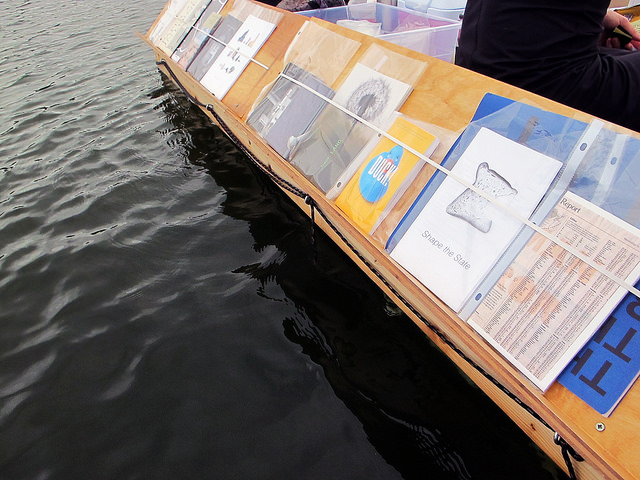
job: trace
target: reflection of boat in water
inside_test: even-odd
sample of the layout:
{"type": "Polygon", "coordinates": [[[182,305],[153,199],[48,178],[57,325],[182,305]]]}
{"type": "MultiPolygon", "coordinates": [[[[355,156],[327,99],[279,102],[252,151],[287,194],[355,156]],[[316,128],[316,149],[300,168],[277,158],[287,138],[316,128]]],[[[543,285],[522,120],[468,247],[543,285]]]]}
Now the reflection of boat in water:
{"type": "MultiPolygon", "coordinates": [[[[447,306],[391,259],[378,240],[360,232],[312,182],[272,150],[267,143],[246,124],[247,115],[265,87],[271,84],[282,69],[294,38],[308,19],[260,6],[278,16],[278,27],[254,57],[262,66],[250,63],[221,101],[217,99],[159,48],[154,47],[160,69],[170,77],[304,212],[308,212],[314,221],[415,323],[448,356],[559,465],[575,468],[580,478],[632,478],[640,476],[640,465],[633,451],[622,446],[637,444],[638,388],[632,388],[614,414],[606,420],[557,382],[545,394],[532,386],[522,374],[492,349],[447,306]],[[569,459],[573,449],[586,460],[569,459]]],[[[400,111],[427,124],[441,127],[443,132],[458,132],[467,125],[483,95],[488,91],[507,97],[528,100],[546,109],[587,121],[590,117],[528,93],[447,64],[335,26],[321,26],[329,31],[368,45],[380,46],[408,60],[424,61],[429,65],[400,111]]],[[[329,326],[330,311],[309,323],[305,317],[287,319],[284,325],[287,335],[308,350],[310,356],[324,367],[330,381],[335,380],[334,387],[349,378],[341,349],[350,348],[344,332],[332,336],[335,326],[329,326]]],[[[455,449],[448,450],[436,431],[423,424],[411,423],[413,405],[395,405],[379,409],[374,422],[388,422],[387,430],[397,429],[399,435],[412,436],[416,445],[421,445],[433,462],[445,462],[461,479],[469,476],[455,449]]],[[[366,396],[367,387],[363,384],[349,400],[362,417],[368,415],[371,399],[366,396]]],[[[374,380],[384,369],[384,362],[377,362],[376,355],[369,355],[364,363],[372,370],[358,373],[353,378],[374,380]]],[[[476,413],[462,401],[459,407],[461,420],[476,413]]],[[[360,329],[348,333],[359,339],[368,335],[368,329],[362,324],[360,329]]],[[[441,160],[451,142],[443,133],[443,151],[433,154],[441,160]]],[[[391,447],[381,439],[380,451],[391,447]]],[[[475,443],[482,443],[483,436],[471,437],[475,443]]],[[[230,2],[222,13],[231,11],[234,7],[230,2]]],[[[436,402],[428,406],[436,412],[438,407],[436,402]]],[[[378,339],[386,342],[388,331],[378,339]]]]}

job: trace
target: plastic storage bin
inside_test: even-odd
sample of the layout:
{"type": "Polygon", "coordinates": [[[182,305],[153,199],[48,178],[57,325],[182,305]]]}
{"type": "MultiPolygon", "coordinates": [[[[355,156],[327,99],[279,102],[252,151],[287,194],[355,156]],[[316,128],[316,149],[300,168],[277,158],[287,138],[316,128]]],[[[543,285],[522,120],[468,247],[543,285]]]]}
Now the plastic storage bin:
{"type": "Polygon", "coordinates": [[[364,20],[374,23],[379,23],[381,27],[380,33],[372,35],[390,42],[452,63],[461,23],[451,19],[435,16],[420,12],[380,3],[361,3],[351,5],[303,11],[297,13],[309,17],[314,17],[335,23],[341,20],[364,20]]]}
{"type": "Polygon", "coordinates": [[[464,12],[466,5],[466,0],[397,0],[397,6],[426,13],[432,15],[447,18],[454,20],[459,21],[464,12]]]}

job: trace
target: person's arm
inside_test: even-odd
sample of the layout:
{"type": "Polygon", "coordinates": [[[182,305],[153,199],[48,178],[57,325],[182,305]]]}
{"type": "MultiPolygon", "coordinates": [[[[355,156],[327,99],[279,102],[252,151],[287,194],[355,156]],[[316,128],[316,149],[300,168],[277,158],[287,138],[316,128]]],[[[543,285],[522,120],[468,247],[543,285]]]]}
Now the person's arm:
{"type": "Polygon", "coordinates": [[[640,33],[637,32],[626,17],[612,10],[608,10],[604,18],[603,23],[604,31],[601,43],[604,46],[615,48],[625,48],[631,50],[640,49],[640,33]],[[630,34],[633,39],[623,47],[619,39],[612,35],[613,30],[617,27],[620,27],[630,34]]]}

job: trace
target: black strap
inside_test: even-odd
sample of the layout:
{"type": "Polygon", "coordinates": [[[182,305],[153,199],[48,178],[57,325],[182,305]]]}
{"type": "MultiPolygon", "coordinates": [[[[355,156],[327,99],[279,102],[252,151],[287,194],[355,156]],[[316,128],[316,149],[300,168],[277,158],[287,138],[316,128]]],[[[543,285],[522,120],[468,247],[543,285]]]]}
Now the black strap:
{"type": "Polygon", "coordinates": [[[307,195],[305,198],[305,203],[310,206],[311,231],[311,243],[313,251],[313,256],[314,262],[317,262],[317,251],[315,229],[315,213],[317,205],[311,196],[307,195]]]}
{"type": "Polygon", "coordinates": [[[580,455],[576,453],[574,449],[556,432],[554,435],[554,442],[561,447],[562,455],[568,470],[569,475],[571,480],[577,480],[575,472],[571,459],[573,457],[574,460],[581,462],[584,460],[580,455]]]}

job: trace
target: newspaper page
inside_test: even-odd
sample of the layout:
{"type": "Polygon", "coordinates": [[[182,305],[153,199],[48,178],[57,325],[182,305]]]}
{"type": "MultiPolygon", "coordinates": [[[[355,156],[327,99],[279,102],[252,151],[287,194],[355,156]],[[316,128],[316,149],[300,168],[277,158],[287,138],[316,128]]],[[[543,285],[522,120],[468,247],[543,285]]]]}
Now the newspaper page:
{"type": "MultiPolygon", "coordinates": [[[[468,320],[471,326],[531,380],[541,390],[545,391],[608,317],[611,312],[627,293],[627,289],[541,234],[536,233],[468,320]]],[[[568,191],[541,226],[550,236],[569,246],[615,277],[634,285],[640,274],[640,230],[568,191]]]]}

